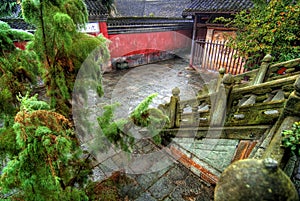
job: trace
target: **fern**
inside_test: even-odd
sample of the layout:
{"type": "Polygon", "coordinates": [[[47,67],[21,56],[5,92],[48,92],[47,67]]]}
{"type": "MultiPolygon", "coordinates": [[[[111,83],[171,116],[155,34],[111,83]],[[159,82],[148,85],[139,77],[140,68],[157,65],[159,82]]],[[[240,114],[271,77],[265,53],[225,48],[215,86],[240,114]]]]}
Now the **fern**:
{"type": "Polygon", "coordinates": [[[29,92],[27,92],[25,96],[22,96],[20,93],[19,96],[17,98],[20,102],[21,103],[20,110],[25,110],[27,112],[31,112],[35,110],[49,110],[50,108],[49,104],[43,101],[39,101],[37,98],[37,94],[31,97],[29,97],[29,92]]]}
{"type": "Polygon", "coordinates": [[[115,104],[109,105],[104,106],[104,111],[102,115],[103,116],[98,117],[97,120],[102,132],[98,134],[103,136],[99,138],[102,139],[106,139],[111,143],[112,143],[117,147],[121,148],[121,150],[128,152],[130,152],[133,146],[134,142],[134,138],[130,135],[125,128],[125,126],[129,124],[129,123],[128,119],[124,119],[114,120],[114,112],[118,105],[120,104],[116,103],[115,104]]]}
{"type": "Polygon", "coordinates": [[[140,126],[146,126],[148,121],[148,114],[145,112],[148,110],[149,106],[152,102],[154,98],[159,94],[155,93],[154,93],[145,98],[134,110],[131,114],[130,116],[134,123],[140,126]]]}
{"type": "Polygon", "coordinates": [[[134,110],[131,114],[130,117],[134,124],[138,125],[136,126],[146,127],[148,131],[148,134],[150,134],[155,142],[158,144],[162,143],[161,142],[161,138],[159,134],[161,129],[166,125],[169,123],[169,119],[166,115],[165,116],[161,110],[153,108],[149,108],[150,105],[153,100],[157,95],[158,94],[151,94],[140,103],[134,110]]]}

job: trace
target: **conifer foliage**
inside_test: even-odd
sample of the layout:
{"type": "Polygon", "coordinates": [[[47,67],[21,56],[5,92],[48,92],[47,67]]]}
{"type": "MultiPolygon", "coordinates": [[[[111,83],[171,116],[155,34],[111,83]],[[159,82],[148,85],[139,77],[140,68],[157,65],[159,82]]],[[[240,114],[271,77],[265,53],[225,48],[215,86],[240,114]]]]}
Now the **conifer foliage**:
{"type": "Polygon", "coordinates": [[[22,41],[29,40],[33,39],[33,35],[29,33],[22,31],[15,30],[11,29],[7,23],[0,21],[0,103],[0,119],[4,120],[5,127],[8,127],[11,119],[13,118],[17,111],[18,106],[18,102],[16,98],[19,93],[25,95],[26,91],[30,90],[32,84],[36,83],[36,78],[40,73],[40,66],[37,60],[37,56],[34,51],[21,50],[17,49],[14,44],[14,41],[22,41]]]}
{"type": "Polygon", "coordinates": [[[84,188],[92,169],[90,161],[90,154],[83,152],[76,137],[71,117],[71,95],[75,79],[83,62],[89,65],[91,70],[87,75],[93,75],[101,80],[97,84],[97,91],[99,95],[103,94],[100,69],[102,65],[109,57],[106,40],[103,36],[95,37],[80,32],[87,21],[87,13],[85,3],[81,0],[22,0],[22,9],[25,20],[37,28],[34,34],[16,33],[5,23],[0,23],[0,100],[4,104],[0,106],[0,160],[5,162],[1,164],[0,177],[0,199],[11,200],[37,200],[41,201],[48,200],[88,200],[84,188]],[[31,97],[25,92],[30,92],[39,73],[43,74],[44,83],[47,87],[48,94],[51,98],[49,104],[38,100],[37,96],[31,97]],[[30,40],[25,51],[16,49],[13,43],[17,35],[19,39],[26,36],[26,40],[30,40]],[[2,126],[3,116],[8,115],[15,118],[2,126]],[[86,59],[91,53],[93,57],[86,59]]]}
{"type": "MultiPolygon", "coordinates": [[[[44,64],[46,71],[44,79],[48,89],[48,94],[51,98],[51,107],[56,108],[57,111],[65,115],[70,116],[71,101],[70,101],[76,75],[84,61],[92,51],[98,48],[99,52],[98,57],[103,61],[108,59],[109,53],[105,42],[103,44],[104,36],[95,37],[79,32],[84,27],[88,20],[88,16],[86,6],[83,0],[67,0],[63,1],[59,0],[23,0],[22,5],[23,15],[26,21],[36,26],[37,28],[34,37],[33,43],[29,47],[38,53],[40,61],[44,64]]],[[[100,67],[95,63],[91,63],[99,71],[100,67]]],[[[101,81],[98,85],[101,86],[101,81]]]]}
{"type": "Polygon", "coordinates": [[[27,93],[26,97],[20,97],[21,105],[20,110],[15,117],[15,121],[13,128],[15,135],[15,141],[16,147],[15,155],[11,155],[9,160],[1,175],[0,186],[0,190],[7,195],[13,200],[38,200],[42,201],[51,200],[86,200],[88,199],[81,187],[86,182],[87,176],[90,172],[87,159],[82,158],[82,153],[74,133],[72,124],[67,118],[60,114],[49,110],[50,106],[45,102],[37,100],[36,96],[30,98],[27,93]],[[74,188],[76,182],[78,188],[74,188]]]}

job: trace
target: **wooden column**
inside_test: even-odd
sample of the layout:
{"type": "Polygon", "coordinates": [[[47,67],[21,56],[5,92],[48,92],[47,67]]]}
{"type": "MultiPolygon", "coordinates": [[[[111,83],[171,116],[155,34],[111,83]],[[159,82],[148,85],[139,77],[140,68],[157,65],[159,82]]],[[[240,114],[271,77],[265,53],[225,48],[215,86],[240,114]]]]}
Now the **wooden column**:
{"type": "Polygon", "coordinates": [[[189,63],[190,67],[194,67],[194,55],[195,43],[197,31],[197,16],[195,13],[194,20],[193,30],[192,41],[191,50],[190,65],[189,63]]]}
{"type": "Polygon", "coordinates": [[[105,38],[109,38],[108,37],[107,22],[105,21],[100,21],[99,23],[100,33],[102,33],[105,38]]]}

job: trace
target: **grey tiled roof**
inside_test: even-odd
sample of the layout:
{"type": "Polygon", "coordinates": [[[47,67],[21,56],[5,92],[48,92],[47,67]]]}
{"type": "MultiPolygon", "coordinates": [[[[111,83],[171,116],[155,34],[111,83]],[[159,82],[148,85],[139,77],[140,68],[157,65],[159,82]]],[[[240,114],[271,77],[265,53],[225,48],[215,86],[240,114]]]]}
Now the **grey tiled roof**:
{"type": "Polygon", "coordinates": [[[195,0],[186,8],[183,12],[183,16],[193,15],[195,13],[231,13],[238,12],[242,10],[248,9],[252,7],[253,7],[253,2],[250,0],[209,0],[211,1],[205,0],[195,0]]]}
{"type": "Polygon", "coordinates": [[[28,23],[23,20],[25,19],[20,18],[9,17],[5,18],[1,18],[0,20],[5,22],[9,24],[12,29],[17,29],[31,31],[35,30],[35,27],[33,25],[29,24],[28,23]]]}
{"type": "Polygon", "coordinates": [[[100,0],[84,0],[88,11],[89,19],[106,19],[108,15],[108,11],[107,10],[102,4],[100,0]]]}
{"type": "Polygon", "coordinates": [[[144,16],[148,16],[152,15],[156,17],[182,17],[181,15],[183,10],[188,6],[191,1],[192,0],[115,0],[115,4],[117,9],[117,11],[120,16],[129,17],[137,16],[139,17],[144,16]]]}

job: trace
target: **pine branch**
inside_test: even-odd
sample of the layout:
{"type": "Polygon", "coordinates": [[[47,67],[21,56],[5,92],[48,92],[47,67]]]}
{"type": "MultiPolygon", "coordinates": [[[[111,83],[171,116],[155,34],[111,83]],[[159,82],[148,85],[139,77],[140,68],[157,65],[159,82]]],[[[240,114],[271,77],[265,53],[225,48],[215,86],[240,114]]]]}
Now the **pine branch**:
{"type": "Polygon", "coordinates": [[[51,64],[50,59],[48,55],[48,53],[46,39],[45,26],[43,16],[43,0],[41,0],[40,3],[40,16],[42,28],[43,42],[43,43],[45,50],[45,54],[49,69],[51,66],[51,64]]]}
{"type": "Polygon", "coordinates": [[[91,156],[91,154],[87,154],[89,155],[85,158],[84,163],[81,164],[78,169],[77,172],[74,177],[70,179],[70,180],[67,184],[66,186],[74,186],[75,183],[78,179],[80,174],[84,167],[84,166],[88,161],[91,156]]]}

